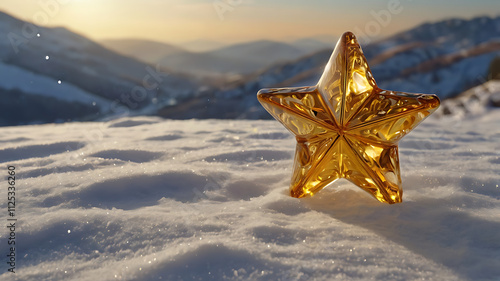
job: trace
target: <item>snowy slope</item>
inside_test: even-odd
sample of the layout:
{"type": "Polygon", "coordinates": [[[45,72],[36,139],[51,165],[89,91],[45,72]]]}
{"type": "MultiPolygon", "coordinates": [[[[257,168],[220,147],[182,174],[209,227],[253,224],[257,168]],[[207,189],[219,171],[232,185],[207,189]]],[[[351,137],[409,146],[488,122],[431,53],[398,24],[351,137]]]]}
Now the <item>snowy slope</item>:
{"type": "Polygon", "coordinates": [[[494,107],[500,107],[500,80],[491,80],[483,84],[470,89],[461,94],[456,97],[449,99],[443,101],[436,114],[441,115],[450,115],[462,117],[467,117],[471,115],[480,115],[494,107]]]}
{"type": "Polygon", "coordinates": [[[2,77],[0,81],[0,89],[7,89],[5,90],[17,89],[27,93],[56,98],[62,100],[72,102],[78,102],[89,105],[94,105],[100,108],[104,112],[108,111],[111,103],[111,101],[85,91],[69,83],[63,82],[46,76],[31,72],[27,70],[13,65],[5,64],[0,62],[0,73],[2,73],[2,77]]]}
{"type": "MultiPolygon", "coordinates": [[[[130,93],[135,86],[146,88],[142,80],[148,75],[153,75],[146,69],[152,67],[134,59],[118,54],[107,49],[87,38],[62,27],[49,28],[43,27],[38,27],[39,36],[24,38],[23,33],[23,27],[29,24],[0,11],[0,36],[8,38],[14,34],[25,40],[13,41],[17,43],[14,48],[9,40],[3,41],[0,46],[0,61],[34,72],[70,83],[86,91],[110,100],[120,99],[124,93],[130,93]]],[[[195,90],[198,86],[187,78],[182,76],[178,76],[162,68],[156,75],[160,76],[161,80],[158,84],[159,89],[147,90],[149,95],[181,95],[195,90]]],[[[149,99],[142,103],[149,103],[149,99]]],[[[152,72],[156,69],[153,65],[152,72]]]]}
{"type": "MultiPolygon", "coordinates": [[[[295,139],[276,121],[165,120],[151,117],[120,119],[106,123],[73,123],[0,128],[0,160],[6,175],[6,165],[15,165],[18,207],[16,279],[8,272],[6,262],[0,262],[0,280],[319,280],[497,280],[500,275],[500,187],[500,110],[488,109],[481,114],[463,117],[453,115],[439,119],[432,116],[399,143],[404,195],[402,204],[388,205],[380,203],[347,181],[338,181],[311,198],[293,199],[287,194],[295,139]]],[[[5,228],[0,233],[0,252],[5,260],[7,234],[5,228]]],[[[4,194],[0,203],[1,210],[7,209],[4,194]]],[[[7,182],[3,180],[0,184],[5,191],[7,182]]]]}

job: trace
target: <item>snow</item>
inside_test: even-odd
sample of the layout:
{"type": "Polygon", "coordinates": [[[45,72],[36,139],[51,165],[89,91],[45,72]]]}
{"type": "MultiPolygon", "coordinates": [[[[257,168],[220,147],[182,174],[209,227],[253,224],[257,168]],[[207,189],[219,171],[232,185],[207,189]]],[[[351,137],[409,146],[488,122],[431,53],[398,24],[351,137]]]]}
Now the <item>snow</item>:
{"type": "MultiPolygon", "coordinates": [[[[402,204],[388,205],[380,203],[348,181],[338,181],[311,198],[297,199],[288,196],[295,140],[277,121],[165,120],[153,117],[130,117],[107,122],[51,124],[0,128],[0,159],[6,175],[6,165],[15,165],[17,174],[17,260],[15,278],[20,280],[496,280],[500,275],[500,188],[500,110],[490,109],[483,113],[471,116],[430,117],[400,142],[400,157],[404,192],[402,204]]],[[[4,259],[7,252],[6,231],[0,231],[0,252],[4,259]]],[[[0,280],[16,280],[2,260],[0,280]]],[[[3,198],[0,206],[4,215],[8,205],[3,198]]],[[[6,190],[6,181],[2,179],[2,193],[6,190]]]]}
{"type": "MultiPolygon", "coordinates": [[[[54,79],[43,75],[37,74],[16,66],[0,62],[0,73],[2,73],[2,78],[0,82],[0,88],[8,90],[17,89],[29,94],[41,95],[55,98],[66,101],[75,102],[80,102],[87,105],[90,105],[94,103],[104,111],[109,110],[111,103],[109,100],[103,98],[85,91],[77,87],[70,83],[62,83],[63,81],[54,79]],[[24,82],[29,80],[29,83],[24,82]]],[[[48,60],[48,56],[45,58],[48,60]]]]}
{"type": "Polygon", "coordinates": [[[497,108],[500,104],[500,80],[491,80],[472,88],[462,93],[456,97],[449,99],[443,100],[440,107],[438,109],[435,114],[440,115],[447,113],[451,114],[456,118],[463,118],[471,116],[479,116],[490,110],[492,106],[496,104],[497,108]]]}

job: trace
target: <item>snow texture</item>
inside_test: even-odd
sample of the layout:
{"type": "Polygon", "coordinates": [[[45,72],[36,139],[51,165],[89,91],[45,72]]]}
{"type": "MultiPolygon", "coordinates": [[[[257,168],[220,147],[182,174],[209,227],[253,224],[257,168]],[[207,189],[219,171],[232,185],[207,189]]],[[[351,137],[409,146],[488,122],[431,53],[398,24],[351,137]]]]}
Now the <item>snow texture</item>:
{"type": "MultiPolygon", "coordinates": [[[[288,196],[295,140],[277,121],[162,120],[154,117],[133,117],[98,123],[72,123],[0,128],[0,160],[4,167],[15,164],[17,173],[17,274],[8,273],[6,262],[0,262],[0,280],[381,280],[499,280],[500,272],[500,153],[500,111],[491,109],[482,114],[465,117],[429,118],[399,143],[404,195],[402,204],[390,205],[380,203],[346,180],[335,182],[311,198],[297,199],[288,196]]],[[[7,252],[6,228],[0,232],[0,253],[4,260],[7,252]]],[[[1,200],[2,220],[6,221],[7,200],[1,200]]],[[[0,182],[2,192],[6,191],[7,182],[0,182]]]]}

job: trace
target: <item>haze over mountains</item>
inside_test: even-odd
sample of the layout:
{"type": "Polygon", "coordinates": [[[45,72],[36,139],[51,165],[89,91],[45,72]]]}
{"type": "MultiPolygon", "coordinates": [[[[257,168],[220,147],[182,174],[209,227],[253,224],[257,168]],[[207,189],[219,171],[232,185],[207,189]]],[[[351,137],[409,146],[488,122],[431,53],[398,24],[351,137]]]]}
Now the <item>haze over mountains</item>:
{"type": "Polygon", "coordinates": [[[180,45],[179,46],[188,51],[197,52],[205,52],[215,50],[226,46],[227,44],[213,40],[203,39],[198,39],[186,42],[185,42],[180,45]]]}
{"type": "Polygon", "coordinates": [[[104,40],[100,42],[103,46],[107,48],[123,55],[129,56],[147,63],[154,64],[163,58],[170,55],[174,55],[182,53],[188,53],[185,49],[170,44],[148,40],[140,39],[113,39],[109,40],[104,40]]]}
{"type": "MultiPolygon", "coordinates": [[[[170,44],[137,39],[125,39],[105,40],[101,42],[106,47],[117,52],[151,64],[159,64],[166,68],[193,75],[202,76],[218,76],[230,74],[249,74],[280,62],[285,62],[331,47],[332,43],[329,44],[315,39],[310,38],[308,39],[301,39],[288,43],[267,40],[263,40],[240,43],[202,52],[190,51],[180,46],[175,46],[170,44]]],[[[188,45],[193,46],[193,42],[188,45]]]]}
{"type": "MultiPolygon", "coordinates": [[[[49,28],[37,27],[38,36],[25,37],[22,32],[27,23],[0,11],[0,36],[10,39],[0,41],[0,69],[2,76],[0,83],[0,94],[5,102],[0,105],[0,125],[11,125],[79,120],[98,120],[126,114],[139,115],[158,115],[170,118],[271,118],[257,103],[255,95],[260,88],[271,87],[315,85],[333,49],[335,42],[325,43],[314,38],[302,39],[287,43],[261,40],[195,52],[184,47],[143,40],[122,39],[97,43],[64,28],[49,28]]],[[[366,46],[362,46],[376,80],[381,88],[412,92],[435,93],[442,98],[452,97],[487,80],[487,73],[491,61],[500,54],[500,18],[479,17],[471,20],[456,19],[425,24],[366,46]]]]}

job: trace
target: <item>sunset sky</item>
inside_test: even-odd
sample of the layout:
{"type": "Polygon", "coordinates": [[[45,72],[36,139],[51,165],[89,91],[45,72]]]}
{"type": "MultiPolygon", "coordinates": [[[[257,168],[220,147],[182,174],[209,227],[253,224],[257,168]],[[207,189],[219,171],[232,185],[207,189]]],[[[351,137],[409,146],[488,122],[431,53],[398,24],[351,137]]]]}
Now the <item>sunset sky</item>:
{"type": "Polygon", "coordinates": [[[0,9],[19,18],[47,26],[64,26],[74,31],[96,40],[114,38],[140,38],[173,43],[177,43],[201,39],[207,39],[227,43],[248,41],[259,39],[290,40],[305,37],[323,35],[338,35],[348,30],[368,32],[372,36],[383,36],[412,27],[425,21],[434,21],[452,17],[468,18],[479,15],[490,15],[495,16],[500,14],[500,3],[496,0],[450,0],[446,1],[434,0],[385,0],[381,1],[365,0],[301,0],[145,0],[1,0],[0,9]],[[51,5],[45,6],[40,3],[57,3],[57,6],[51,5]],[[377,20],[378,15],[389,15],[390,19],[383,16],[377,20]]]}

